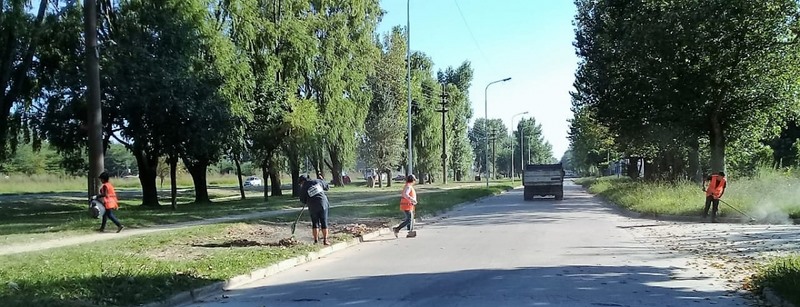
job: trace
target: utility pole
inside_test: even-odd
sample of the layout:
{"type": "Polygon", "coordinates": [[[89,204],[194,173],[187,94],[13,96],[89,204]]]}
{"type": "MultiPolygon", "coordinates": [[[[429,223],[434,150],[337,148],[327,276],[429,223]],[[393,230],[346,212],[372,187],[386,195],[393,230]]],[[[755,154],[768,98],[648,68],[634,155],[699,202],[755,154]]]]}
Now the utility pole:
{"type": "Polygon", "coordinates": [[[407,71],[407,125],[408,155],[407,160],[406,176],[413,174],[413,163],[412,128],[412,109],[411,86],[411,66],[410,59],[411,55],[410,46],[410,0],[407,0],[407,31],[406,35],[407,43],[406,49],[407,49],[406,57],[407,71]]]}
{"type": "Polygon", "coordinates": [[[86,61],[88,98],[87,125],[89,157],[88,198],[90,198],[99,192],[100,183],[98,177],[102,172],[104,168],[102,136],[102,114],[99,72],[99,51],[97,48],[97,7],[96,0],[84,0],[84,23],[85,39],[87,48],[86,57],[86,61]]]}
{"type": "Polygon", "coordinates": [[[489,172],[488,164],[488,160],[487,163],[487,171],[490,177],[490,179],[493,173],[495,177],[496,175],[496,165],[495,146],[495,142],[497,133],[492,129],[490,133],[488,134],[490,141],[491,139],[492,147],[491,149],[492,153],[492,170],[493,171],[489,172]]]}
{"type": "Polygon", "coordinates": [[[440,103],[441,107],[440,109],[435,111],[442,114],[442,156],[441,154],[442,162],[442,166],[443,172],[442,183],[447,185],[447,158],[446,133],[446,113],[448,112],[447,103],[448,93],[447,95],[445,84],[442,84],[442,92],[440,96],[442,99],[440,103]]]}

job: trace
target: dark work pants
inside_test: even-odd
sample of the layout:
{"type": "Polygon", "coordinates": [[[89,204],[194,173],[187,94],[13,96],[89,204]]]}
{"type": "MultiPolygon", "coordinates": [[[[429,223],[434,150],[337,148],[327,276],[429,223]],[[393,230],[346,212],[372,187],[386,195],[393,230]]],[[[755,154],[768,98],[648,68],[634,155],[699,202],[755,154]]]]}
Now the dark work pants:
{"type": "Polygon", "coordinates": [[[102,223],[100,229],[105,229],[107,221],[107,219],[110,219],[118,228],[122,226],[121,225],[120,223],[113,213],[114,210],[108,209],[106,209],[104,214],[102,218],[102,223]]]}
{"type": "Polygon", "coordinates": [[[703,213],[703,217],[705,218],[708,216],[708,212],[713,203],[712,216],[712,220],[716,218],[719,206],[720,201],[712,196],[707,196],[703,213]]]}
{"type": "Polygon", "coordinates": [[[413,211],[409,210],[404,210],[405,216],[405,218],[403,222],[394,229],[397,229],[398,231],[404,227],[406,227],[409,232],[413,229],[413,211]]]}

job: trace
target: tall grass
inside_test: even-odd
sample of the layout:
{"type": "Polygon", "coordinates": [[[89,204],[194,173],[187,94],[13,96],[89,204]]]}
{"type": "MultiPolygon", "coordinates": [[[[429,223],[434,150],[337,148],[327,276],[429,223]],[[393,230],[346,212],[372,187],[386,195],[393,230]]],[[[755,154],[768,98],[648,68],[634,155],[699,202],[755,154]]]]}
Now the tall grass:
{"type": "Polygon", "coordinates": [[[782,297],[790,301],[796,306],[800,306],[800,255],[796,255],[776,259],[760,268],[753,281],[753,283],[759,291],[767,287],[774,289],[782,297]]]}
{"type": "MultiPolygon", "coordinates": [[[[601,195],[610,201],[630,210],[643,213],[661,215],[701,215],[705,200],[705,195],[699,184],[687,181],[675,182],[651,182],[626,178],[602,177],[579,179],[578,183],[588,188],[591,193],[601,195]]],[[[763,168],[753,178],[729,178],[726,191],[722,199],[729,204],[742,210],[759,220],[777,223],[788,222],[788,218],[800,218],[800,177],[795,173],[763,168]]],[[[720,204],[721,216],[734,216],[741,215],[724,204],[720,204]]]]}

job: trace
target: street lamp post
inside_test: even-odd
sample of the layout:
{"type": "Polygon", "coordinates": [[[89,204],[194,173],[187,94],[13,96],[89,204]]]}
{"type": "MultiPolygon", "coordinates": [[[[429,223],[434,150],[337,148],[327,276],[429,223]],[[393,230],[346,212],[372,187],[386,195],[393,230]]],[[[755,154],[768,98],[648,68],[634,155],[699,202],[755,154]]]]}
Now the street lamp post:
{"type": "Polygon", "coordinates": [[[413,174],[412,130],[412,109],[411,86],[411,65],[410,58],[411,54],[410,49],[410,0],[407,0],[407,47],[406,45],[407,51],[406,59],[407,65],[407,90],[408,94],[407,109],[407,114],[408,118],[407,122],[408,144],[408,153],[407,170],[407,175],[413,174]]]}
{"type": "MultiPolygon", "coordinates": [[[[511,146],[511,173],[512,183],[515,179],[514,166],[514,143],[512,138],[511,146]]],[[[513,115],[511,120],[512,132],[512,136],[513,138],[513,127],[514,119],[518,116],[522,115],[527,114],[530,112],[526,111],[513,115]]],[[[521,128],[520,131],[521,133],[521,128]]]]}
{"type": "MultiPolygon", "coordinates": [[[[484,133],[487,133],[488,133],[488,99],[487,95],[489,86],[496,83],[508,81],[512,79],[510,78],[506,78],[499,80],[493,81],[486,85],[485,90],[485,114],[484,129],[484,133]]],[[[486,179],[486,187],[489,188],[488,164],[488,154],[489,140],[488,135],[485,141],[485,149],[484,154],[485,162],[485,166],[487,174],[486,179]]]]}

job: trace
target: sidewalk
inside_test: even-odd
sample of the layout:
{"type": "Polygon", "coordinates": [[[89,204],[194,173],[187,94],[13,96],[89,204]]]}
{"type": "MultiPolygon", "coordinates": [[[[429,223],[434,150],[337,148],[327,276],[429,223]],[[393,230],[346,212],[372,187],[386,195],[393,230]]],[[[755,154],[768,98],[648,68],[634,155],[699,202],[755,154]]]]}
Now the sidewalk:
{"type": "MultiPolygon", "coordinates": [[[[215,218],[211,218],[199,221],[183,222],[173,224],[131,229],[126,229],[119,233],[96,233],[29,243],[0,246],[0,256],[43,250],[108,240],[118,239],[170,230],[183,229],[196,226],[272,217],[289,213],[298,212],[301,208],[288,208],[290,209],[273,210],[215,218]]],[[[352,200],[348,200],[345,204],[340,201],[336,204],[332,204],[331,207],[336,207],[361,203],[397,198],[400,196],[388,195],[390,196],[381,196],[352,200]]],[[[437,193],[460,188],[472,187],[476,185],[462,185],[464,186],[447,187],[435,190],[421,189],[417,194],[437,193]]]]}

